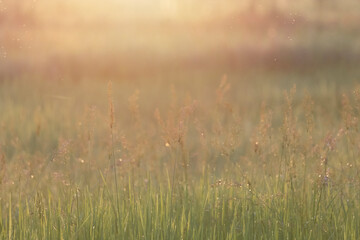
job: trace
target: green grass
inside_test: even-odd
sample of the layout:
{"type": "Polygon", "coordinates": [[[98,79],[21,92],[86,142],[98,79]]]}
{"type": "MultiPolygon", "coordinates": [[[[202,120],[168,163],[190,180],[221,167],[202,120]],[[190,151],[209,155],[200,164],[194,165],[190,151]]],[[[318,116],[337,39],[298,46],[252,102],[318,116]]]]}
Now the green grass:
{"type": "Polygon", "coordinates": [[[46,196],[38,195],[30,201],[16,207],[16,215],[11,222],[9,218],[2,221],[2,238],[10,236],[16,239],[140,239],[290,239],[357,239],[359,235],[358,203],[356,194],[350,194],[344,199],[339,189],[322,188],[310,187],[304,194],[287,188],[287,183],[274,183],[284,188],[282,194],[264,195],[251,190],[246,186],[242,187],[226,186],[208,187],[209,183],[187,189],[183,186],[179,187],[171,200],[171,189],[164,187],[151,187],[151,180],[141,189],[133,191],[130,186],[126,191],[119,192],[120,202],[116,204],[115,197],[102,188],[92,193],[85,189],[81,191],[71,191],[64,193],[67,199],[57,200],[50,193],[46,196]]]}
{"type": "Polygon", "coordinates": [[[230,73],[227,81],[209,80],[193,75],[172,78],[138,82],[114,82],[109,95],[106,82],[96,81],[70,82],[32,81],[22,80],[3,82],[0,89],[0,134],[1,168],[0,239],[262,239],[360,239],[359,182],[360,158],[360,89],[357,85],[355,70],[346,75],[334,69],[314,74],[298,73],[266,73],[242,76],[230,73]]]}

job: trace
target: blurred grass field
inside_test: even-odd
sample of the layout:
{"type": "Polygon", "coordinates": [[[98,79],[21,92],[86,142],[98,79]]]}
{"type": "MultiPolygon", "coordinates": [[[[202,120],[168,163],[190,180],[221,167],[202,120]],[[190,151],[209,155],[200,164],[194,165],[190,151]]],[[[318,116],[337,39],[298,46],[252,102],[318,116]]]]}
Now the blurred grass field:
{"type": "Polygon", "coordinates": [[[355,1],[303,1],[298,3],[265,0],[221,3],[213,1],[114,1],[50,1],[2,0],[0,7],[0,239],[359,239],[360,127],[360,52],[359,3],[355,1]]]}

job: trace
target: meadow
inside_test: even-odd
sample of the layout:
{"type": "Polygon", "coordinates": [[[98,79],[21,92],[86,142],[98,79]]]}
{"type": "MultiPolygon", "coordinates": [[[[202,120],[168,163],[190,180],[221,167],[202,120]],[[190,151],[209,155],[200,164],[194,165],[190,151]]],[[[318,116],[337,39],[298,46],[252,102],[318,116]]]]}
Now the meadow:
{"type": "Polygon", "coordinates": [[[22,8],[11,1],[0,2],[0,48],[0,239],[304,239],[360,239],[360,233],[360,81],[360,57],[357,3],[347,0],[341,5],[334,1],[319,8],[310,1],[291,5],[272,5],[273,1],[257,1],[260,5],[239,7],[236,1],[205,8],[202,2],[175,7],[159,0],[157,6],[111,1],[100,7],[97,1],[51,1],[38,0],[36,4],[20,0],[22,8]],[[195,6],[198,10],[195,14],[188,10],[195,6]]]}
{"type": "Polygon", "coordinates": [[[232,81],[223,75],[216,84],[210,85],[205,80],[185,85],[181,82],[151,82],[151,89],[144,82],[139,89],[136,83],[105,82],[51,83],[19,81],[1,83],[1,153],[1,237],[12,239],[283,239],[357,239],[359,235],[359,161],[359,130],[360,90],[355,81],[344,82],[320,81],[307,90],[306,84],[275,75],[271,81],[232,81]],[[289,81],[301,86],[288,86],[289,81]]]}

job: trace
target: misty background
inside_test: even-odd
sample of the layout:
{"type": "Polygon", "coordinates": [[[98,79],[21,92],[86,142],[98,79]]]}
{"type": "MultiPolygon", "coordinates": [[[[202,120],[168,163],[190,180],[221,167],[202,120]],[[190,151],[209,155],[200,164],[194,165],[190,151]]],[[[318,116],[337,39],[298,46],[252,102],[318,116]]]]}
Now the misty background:
{"type": "Polygon", "coordinates": [[[341,69],[345,71],[356,69],[360,59],[360,2],[353,0],[311,0],[301,1],[279,0],[226,1],[202,0],[197,1],[181,0],[158,0],[154,1],[142,0],[108,0],[104,1],[88,0],[51,0],[1,0],[0,5],[0,79],[13,79],[31,76],[46,80],[121,79],[125,80],[167,78],[175,77],[184,72],[201,76],[251,72],[268,71],[312,72],[321,69],[341,69]]]}

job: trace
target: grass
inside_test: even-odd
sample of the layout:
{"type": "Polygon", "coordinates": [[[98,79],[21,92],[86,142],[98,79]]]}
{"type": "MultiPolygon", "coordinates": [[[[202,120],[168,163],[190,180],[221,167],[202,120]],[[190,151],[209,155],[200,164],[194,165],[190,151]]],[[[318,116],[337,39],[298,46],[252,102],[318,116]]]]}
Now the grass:
{"type": "Polygon", "coordinates": [[[295,3],[265,0],[221,3],[202,3],[155,1],[149,6],[129,1],[108,1],[105,5],[95,1],[39,1],[28,3],[3,0],[0,7],[0,25],[4,33],[0,40],[0,239],[317,239],[360,239],[359,221],[360,145],[360,93],[358,61],[360,57],[357,3],[353,0],[339,1],[310,1],[295,3]]]}
{"type": "Polygon", "coordinates": [[[283,195],[271,195],[265,197],[245,187],[223,186],[209,187],[201,185],[188,190],[182,188],[178,189],[176,197],[171,201],[170,189],[162,188],[153,188],[151,179],[144,190],[132,190],[130,186],[126,192],[121,191],[121,200],[119,205],[115,206],[114,196],[110,196],[100,189],[93,195],[86,190],[82,192],[73,191],[64,194],[72,196],[68,201],[55,200],[50,193],[46,196],[38,196],[33,203],[27,202],[25,206],[18,205],[18,214],[11,227],[11,222],[3,221],[4,232],[17,239],[30,239],[34,238],[55,239],[163,239],[294,239],[355,239],[359,236],[357,213],[353,211],[359,206],[353,195],[346,200],[339,196],[336,190],[322,189],[315,188],[307,191],[305,196],[288,189],[285,184],[279,183],[284,189],[283,195]]]}
{"type": "Polygon", "coordinates": [[[1,173],[0,239],[360,239],[359,220],[359,153],[360,89],[351,76],[356,76],[355,72],[344,77],[347,81],[337,81],[338,74],[333,70],[317,75],[321,80],[304,81],[294,75],[267,73],[268,81],[255,79],[265,76],[250,76],[245,80],[238,80],[232,75],[223,77],[221,83],[203,80],[189,81],[115,82],[107,88],[106,83],[100,81],[82,82],[50,82],[18,80],[1,83],[0,104],[2,111],[0,118],[1,173]]]}

